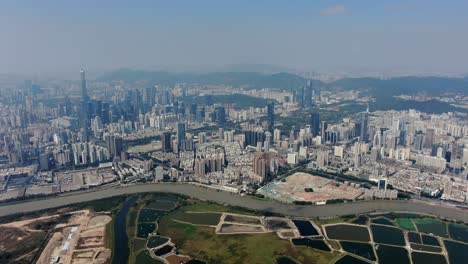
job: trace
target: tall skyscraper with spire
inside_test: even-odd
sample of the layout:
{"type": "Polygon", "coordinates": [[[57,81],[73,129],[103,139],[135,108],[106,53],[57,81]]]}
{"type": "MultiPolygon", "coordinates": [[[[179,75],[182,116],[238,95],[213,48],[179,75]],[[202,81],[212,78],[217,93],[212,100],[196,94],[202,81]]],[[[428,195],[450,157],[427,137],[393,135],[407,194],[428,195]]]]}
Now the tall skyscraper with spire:
{"type": "Polygon", "coordinates": [[[80,107],[80,112],[78,113],[79,117],[82,135],[82,140],[85,142],[89,141],[88,135],[89,125],[89,119],[88,121],[89,115],[89,111],[88,107],[89,103],[89,97],[87,93],[87,91],[85,73],[84,69],[80,69],[81,85],[81,94],[80,107]]]}

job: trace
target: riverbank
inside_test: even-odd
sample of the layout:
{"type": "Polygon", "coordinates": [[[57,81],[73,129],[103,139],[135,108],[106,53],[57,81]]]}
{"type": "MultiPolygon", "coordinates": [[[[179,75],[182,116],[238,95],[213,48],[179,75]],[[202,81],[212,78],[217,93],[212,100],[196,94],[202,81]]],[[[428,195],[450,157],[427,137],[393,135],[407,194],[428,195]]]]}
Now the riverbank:
{"type": "Polygon", "coordinates": [[[302,217],[314,218],[323,217],[336,217],[346,215],[362,214],[372,212],[379,212],[398,211],[413,212],[423,214],[428,214],[447,219],[468,223],[468,211],[454,207],[441,204],[414,200],[382,200],[362,201],[347,203],[323,205],[316,206],[312,205],[303,205],[285,204],[270,200],[260,200],[252,197],[239,195],[215,190],[190,184],[176,183],[160,183],[158,184],[141,184],[126,186],[116,186],[109,188],[91,192],[83,192],[76,194],[46,198],[39,200],[26,201],[10,204],[0,205],[0,217],[20,213],[24,213],[64,206],[72,204],[123,195],[151,192],[165,192],[185,195],[198,199],[236,206],[244,207],[251,210],[264,211],[278,214],[302,217]]]}

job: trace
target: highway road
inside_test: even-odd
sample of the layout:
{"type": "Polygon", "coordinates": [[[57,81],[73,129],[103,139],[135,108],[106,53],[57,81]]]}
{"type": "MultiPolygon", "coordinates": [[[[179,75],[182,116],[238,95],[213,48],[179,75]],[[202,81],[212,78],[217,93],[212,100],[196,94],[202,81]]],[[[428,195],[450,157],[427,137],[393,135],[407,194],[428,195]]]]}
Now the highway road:
{"type": "Polygon", "coordinates": [[[177,183],[161,183],[157,184],[151,183],[149,184],[140,184],[125,186],[113,186],[109,188],[45,198],[38,200],[33,200],[8,204],[0,204],[0,216],[5,216],[20,213],[32,212],[37,210],[48,209],[88,201],[122,195],[150,192],[163,192],[180,194],[203,200],[243,207],[254,210],[265,211],[291,216],[304,217],[333,217],[352,214],[375,212],[401,211],[435,215],[439,217],[460,221],[468,223],[468,211],[452,206],[444,205],[439,203],[414,200],[379,200],[323,205],[302,205],[286,204],[271,200],[259,199],[248,196],[242,196],[195,185],[191,184],[177,183]]]}

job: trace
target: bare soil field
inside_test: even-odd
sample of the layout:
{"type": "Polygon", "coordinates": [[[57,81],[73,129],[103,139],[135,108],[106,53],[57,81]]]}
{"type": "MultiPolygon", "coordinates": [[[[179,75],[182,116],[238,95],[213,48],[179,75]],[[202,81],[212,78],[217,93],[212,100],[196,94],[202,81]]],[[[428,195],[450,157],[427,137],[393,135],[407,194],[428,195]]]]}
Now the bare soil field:
{"type": "Polygon", "coordinates": [[[240,233],[256,233],[265,232],[265,230],[260,226],[243,225],[223,224],[220,229],[219,233],[221,234],[240,233]]]}

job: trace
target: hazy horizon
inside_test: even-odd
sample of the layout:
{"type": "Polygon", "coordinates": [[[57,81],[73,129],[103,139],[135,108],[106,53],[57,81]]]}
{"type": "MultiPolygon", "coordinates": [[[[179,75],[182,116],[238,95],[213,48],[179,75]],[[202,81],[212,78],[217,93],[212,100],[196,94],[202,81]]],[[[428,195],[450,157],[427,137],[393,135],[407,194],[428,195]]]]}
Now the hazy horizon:
{"type": "Polygon", "coordinates": [[[356,2],[342,1],[235,1],[228,3],[217,1],[97,1],[7,1],[0,2],[0,33],[4,38],[0,45],[0,73],[76,72],[82,67],[96,71],[107,71],[122,68],[149,69],[166,69],[172,71],[203,71],[220,69],[235,65],[267,65],[299,71],[393,71],[457,73],[468,73],[468,18],[466,14],[468,3],[461,1],[362,1],[356,2]]]}

